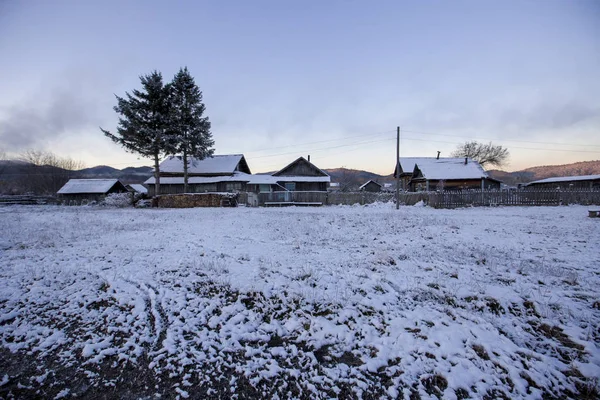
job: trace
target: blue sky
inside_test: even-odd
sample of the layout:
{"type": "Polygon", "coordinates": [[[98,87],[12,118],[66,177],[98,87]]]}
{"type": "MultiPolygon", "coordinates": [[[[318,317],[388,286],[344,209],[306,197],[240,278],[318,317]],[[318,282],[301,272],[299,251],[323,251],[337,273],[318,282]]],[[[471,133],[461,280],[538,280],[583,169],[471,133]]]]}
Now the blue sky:
{"type": "Polygon", "coordinates": [[[279,169],[300,155],[309,155],[320,168],[349,167],[387,174],[393,171],[395,151],[395,127],[402,127],[401,156],[449,156],[458,143],[473,139],[505,145],[512,152],[508,169],[600,159],[600,2],[596,1],[377,1],[180,1],[176,2],[142,1],[26,1],[0,2],[0,149],[13,155],[30,148],[45,149],[86,162],[86,166],[105,164],[118,167],[150,165],[149,161],[127,153],[102,135],[98,127],[115,130],[114,96],[139,87],[139,75],[159,69],[168,81],[181,66],[188,66],[203,92],[218,154],[244,153],[253,172],[279,169]]]}

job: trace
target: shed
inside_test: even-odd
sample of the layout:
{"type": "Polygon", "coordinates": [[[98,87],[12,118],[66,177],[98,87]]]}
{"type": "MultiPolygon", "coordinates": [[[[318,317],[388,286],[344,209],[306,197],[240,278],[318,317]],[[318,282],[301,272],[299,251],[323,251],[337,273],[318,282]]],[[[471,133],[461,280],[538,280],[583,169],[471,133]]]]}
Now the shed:
{"type": "Polygon", "coordinates": [[[600,175],[585,175],[581,176],[576,176],[554,177],[544,179],[531,182],[524,186],[528,188],[555,189],[600,189],[600,175]]]}
{"type": "Polygon", "coordinates": [[[359,190],[363,191],[372,192],[380,192],[382,189],[382,185],[377,182],[373,180],[370,180],[365,183],[359,187],[359,190]]]}
{"type": "Polygon", "coordinates": [[[128,190],[134,193],[142,195],[146,195],[148,192],[148,190],[144,185],[140,184],[129,184],[125,186],[128,190]]]}
{"type": "Polygon", "coordinates": [[[117,193],[127,193],[128,191],[126,187],[117,179],[70,179],[57,193],[59,199],[63,201],[72,202],[79,204],[91,201],[102,201],[108,194],[117,193]]]}

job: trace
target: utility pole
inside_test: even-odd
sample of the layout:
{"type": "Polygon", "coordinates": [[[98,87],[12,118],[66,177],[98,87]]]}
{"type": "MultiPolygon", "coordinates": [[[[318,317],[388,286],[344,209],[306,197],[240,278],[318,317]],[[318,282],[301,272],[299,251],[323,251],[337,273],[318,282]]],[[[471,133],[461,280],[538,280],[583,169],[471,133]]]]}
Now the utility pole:
{"type": "Polygon", "coordinates": [[[396,208],[398,211],[399,207],[399,196],[400,168],[399,156],[400,148],[400,128],[398,125],[397,129],[397,133],[396,164],[396,208]]]}

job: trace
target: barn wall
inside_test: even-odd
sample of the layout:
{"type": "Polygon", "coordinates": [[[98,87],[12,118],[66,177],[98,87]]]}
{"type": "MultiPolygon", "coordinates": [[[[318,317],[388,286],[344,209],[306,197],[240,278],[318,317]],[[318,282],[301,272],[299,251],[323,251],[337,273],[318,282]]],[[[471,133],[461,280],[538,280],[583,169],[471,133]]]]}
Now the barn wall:
{"type": "Polygon", "coordinates": [[[587,180],[583,181],[571,181],[559,182],[545,183],[531,184],[527,186],[528,188],[541,189],[557,189],[557,188],[565,190],[568,189],[581,189],[596,188],[600,188],[600,180],[587,180]]]}
{"type": "MultiPolygon", "coordinates": [[[[222,192],[229,192],[246,191],[246,182],[218,182],[207,184],[208,183],[196,184],[188,184],[188,193],[199,193],[222,192]]],[[[184,194],[184,184],[166,184],[160,183],[160,194],[184,194]]],[[[155,184],[148,184],[148,196],[152,198],[155,194],[155,184]]]]}
{"type": "Polygon", "coordinates": [[[282,186],[274,185],[273,187],[273,191],[285,191],[285,183],[295,183],[296,187],[295,191],[327,191],[327,182],[278,182],[282,186]]]}
{"type": "MultiPolygon", "coordinates": [[[[472,179],[470,180],[444,180],[440,182],[440,180],[429,180],[429,191],[445,190],[481,189],[481,179],[472,179]]],[[[427,184],[425,180],[421,181],[412,181],[410,184],[410,190],[414,192],[417,191],[423,191],[427,190],[427,184]]],[[[500,183],[491,180],[485,179],[484,184],[485,189],[500,189],[500,183]]]]}
{"type": "Polygon", "coordinates": [[[369,182],[363,189],[364,191],[371,192],[380,192],[382,187],[373,182],[369,182]]]}

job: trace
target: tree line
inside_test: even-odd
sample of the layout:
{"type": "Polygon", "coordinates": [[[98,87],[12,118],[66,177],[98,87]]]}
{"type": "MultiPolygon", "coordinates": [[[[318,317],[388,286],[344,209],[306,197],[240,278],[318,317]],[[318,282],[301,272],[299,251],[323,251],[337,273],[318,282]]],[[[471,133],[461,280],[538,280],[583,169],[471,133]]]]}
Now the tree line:
{"type": "Polygon", "coordinates": [[[68,157],[61,157],[49,151],[29,149],[15,156],[8,158],[5,152],[0,149],[0,193],[5,194],[25,194],[54,195],[68,180],[77,176],[77,170],[84,168],[84,163],[68,157]]]}
{"type": "Polygon", "coordinates": [[[200,160],[213,155],[214,141],[210,130],[211,124],[208,117],[204,116],[205,109],[202,92],[185,66],[177,72],[171,82],[164,83],[162,75],[159,71],[154,71],[149,74],[140,76],[142,89],[135,89],[121,97],[115,95],[118,104],[113,108],[120,117],[115,133],[100,128],[105,135],[128,151],[154,160],[155,193],[160,194],[160,173],[159,166],[160,158],[164,156],[177,155],[182,157],[184,178],[184,193],[188,188],[188,169],[192,159],[200,160]]]}

